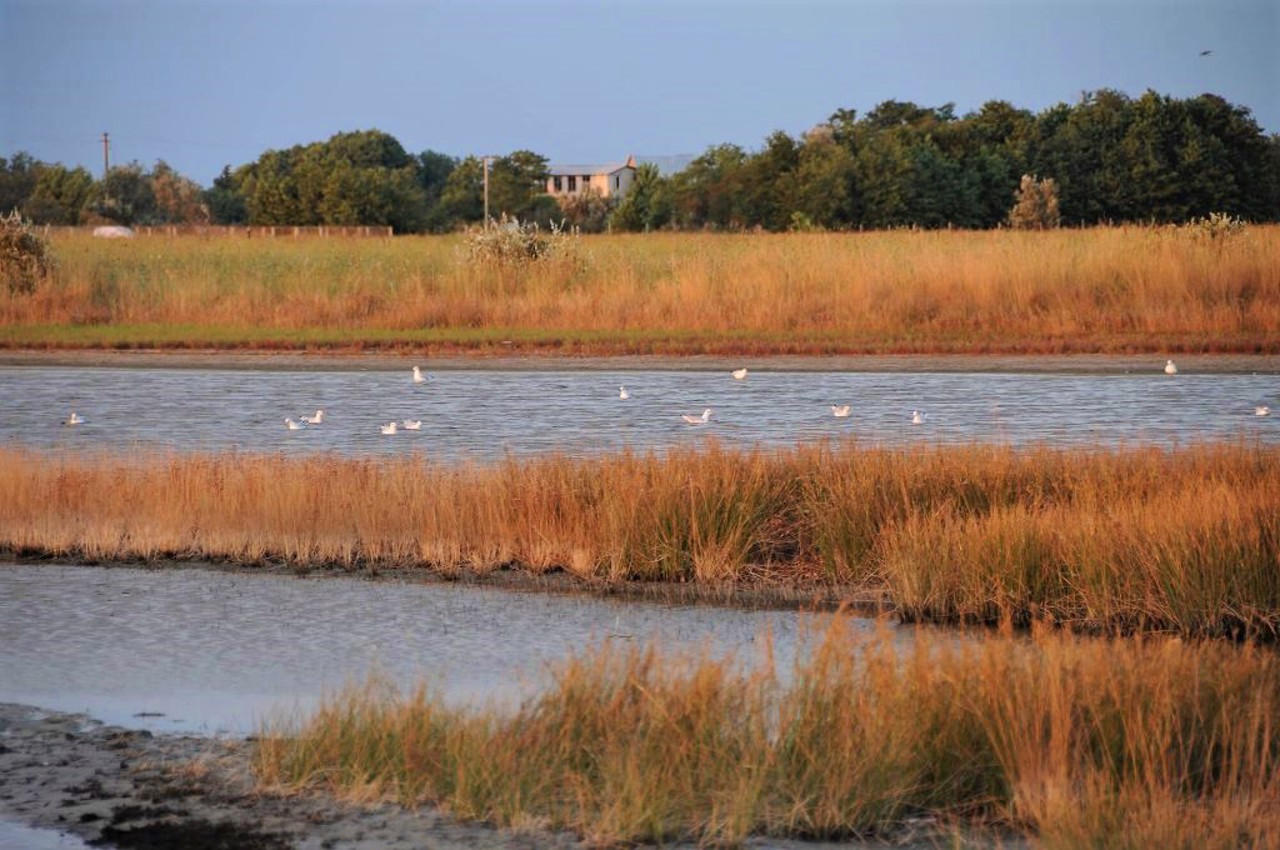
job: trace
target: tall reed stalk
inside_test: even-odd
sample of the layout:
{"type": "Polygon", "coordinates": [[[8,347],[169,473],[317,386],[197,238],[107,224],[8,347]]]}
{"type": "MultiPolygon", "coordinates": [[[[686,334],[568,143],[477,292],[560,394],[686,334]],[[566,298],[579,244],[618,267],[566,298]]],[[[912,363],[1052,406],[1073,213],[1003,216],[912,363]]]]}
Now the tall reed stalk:
{"type": "Polygon", "coordinates": [[[419,457],[375,462],[334,456],[189,455],[129,457],[36,454],[0,447],[0,546],[12,552],[113,560],[178,558],[365,569],[427,567],[443,573],[518,568],[537,573],[563,569],[593,582],[677,582],[716,587],[748,585],[838,593],[861,588],[884,589],[904,619],[988,623],[1049,618],[1080,629],[1172,630],[1188,634],[1280,636],[1280,450],[1263,445],[1210,445],[1181,449],[1060,450],[995,447],[865,448],[850,443],[770,451],[732,451],[713,444],[705,449],[579,459],[557,456],[449,466],[419,457]]]}
{"type": "Polygon", "coordinates": [[[500,267],[468,262],[456,237],[406,237],[393,240],[296,240],[145,237],[115,242],[68,234],[53,241],[59,272],[33,294],[0,294],[0,345],[306,348],[310,346],[545,347],[613,353],[930,352],[1280,351],[1280,226],[1256,226],[1228,242],[1199,239],[1178,229],[1133,227],[1041,232],[902,232],[766,235],[656,234],[583,238],[585,263],[500,267]]]}
{"type": "Polygon", "coordinates": [[[256,751],[256,769],[262,785],[285,790],[318,789],[360,799],[439,804],[460,817],[571,829],[599,844],[687,839],[706,844],[738,844],[750,835],[811,837],[900,836],[907,821],[932,820],[939,834],[1015,829],[1045,847],[1280,847],[1280,665],[1273,650],[1163,638],[1083,640],[1040,628],[1029,642],[991,635],[961,642],[936,632],[918,631],[909,647],[883,630],[873,639],[855,637],[840,616],[785,677],[766,662],[747,669],[733,660],[604,645],[573,657],[556,671],[544,693],[515,708],[456,708],[421,688],[406,697],[379,683],[347,689],[306,720],[268,725],[256,751]]]}

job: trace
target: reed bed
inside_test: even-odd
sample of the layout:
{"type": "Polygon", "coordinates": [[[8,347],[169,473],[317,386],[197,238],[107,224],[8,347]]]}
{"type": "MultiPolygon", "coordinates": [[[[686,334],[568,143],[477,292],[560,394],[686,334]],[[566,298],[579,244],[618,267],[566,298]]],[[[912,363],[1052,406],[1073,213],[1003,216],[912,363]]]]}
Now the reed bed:
{"type": "Polygon", "coordinates": [[[1189,635],[1280,637],[1280,449],[1258,444],[1205,445],[1171,450],[1148,448],[1055,450],[997,447],[867,448],[848,442],[775,450],[728,450],[713,442],[703,449],[579,459],[551,456],[478,464],[442,464],[421,456],[375,461],[332,456],[173,455],[122,458],[0,449],[0,548],[16,553],[110,560],[207,559],[240,563],[379,570],[421,566],[446,574],[520,568],[536,574],[565,570],[592,583],[656,582],[722,588],[809,589],[830,596],[864,588],[885,591],[904,620],[981,623],[1048,619],[1080,630],[1167,630],[1189,635]]]}
{"type": "Polygon", "coordinates": [[[934,839],[1018,833],[1047,848],[1224,848],[1280,846],[1280,658],[1270,649],[1167,638],[1081,639],[1039,628],[1030,641],[992,635],[962,642],[937,632],[919,631],[909,647],[883,630],[875,639],[855,638],[840,615],[786,677],[763,664],[604,644],[559,665],[546,689],[517,707],[453,708],[424,687],[404,696],[382,682],[353,687],[329,699],[309,720],[268,723],[258,743],[254,767],[263,786],[280,791],[321,790],[360,800],[440,805],[455,815],[511,826],[568,828],[599,845],[685,840],[732,846],[753,835],[819,838],[903,837],[908,824],[930,823],[934,839]]]}
{"type": "Polygon", "coordinates": [[[461,237],[405,237],[383,240],[141,238],[111,241],[73,234],[54,237],[58,274],[32,295],[0,294],[0,345],[69,347],[362,348],[474,349],[545,348],[595,353],[1127,352],[1131,351],[1272,352],[1280,350],[1280,226],[1252,226],[1242,235],[1212,239],[1186,229],[1129,227],[1045,232],[889,232],[824,234],[664,234],[582,237],[572,258],[511,268],[466,261],[461,237]]]}

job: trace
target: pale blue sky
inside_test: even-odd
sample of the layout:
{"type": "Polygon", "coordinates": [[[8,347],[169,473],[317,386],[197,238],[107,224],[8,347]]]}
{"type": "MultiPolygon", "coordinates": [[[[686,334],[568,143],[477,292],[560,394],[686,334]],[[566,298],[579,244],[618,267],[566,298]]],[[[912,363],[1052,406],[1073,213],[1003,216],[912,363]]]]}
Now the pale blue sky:
{"type": "Polygon", "coordinates": [[[960,115],[996,98],[1036,111],[1060,102],[1075,102],[1082,90],[1110,87],[1138,96],[1148,88],[1182,98],[1210,91],[1249,108],[1267,132],[1280,132],[1280,4],[1272,0],[1117,0],[1108,3],[1052,0],[870,0],[731,3],[726,0],[579,2],[428,2],[131,0],[0,0],[0,155],[26,150],[38,158],[101,170],[101,132],[112,134],[112,162],[163,160],[206,186],[223,167],[255,160],[264,150],[320,140],[340,131],[377,128],[394,134],[411,153],[432,149],[459,156],[531,149],[557,162],[598,162],[638,155],[696,154],[723,141],[755,149],[776,128],[796,135],[843,107],[866,111],[885,99],[910,100],[929,107],[954,102],[960,115]]]}

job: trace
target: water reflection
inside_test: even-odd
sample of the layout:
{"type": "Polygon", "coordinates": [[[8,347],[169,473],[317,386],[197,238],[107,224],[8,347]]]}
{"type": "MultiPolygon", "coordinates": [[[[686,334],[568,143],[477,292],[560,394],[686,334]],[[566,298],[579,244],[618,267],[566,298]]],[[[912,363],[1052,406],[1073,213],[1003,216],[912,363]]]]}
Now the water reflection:
{"type": "Polygon", "coordinates": [[[1275,376],[1232,374],[1167,376],[1149,368],[1138,374],[754,372],[744,381],[734,381],[727,372],[458,370],[435,372],[426,383],[414,384],[410,371],[301,371],[31,367],[0,367],[0,443],[45,447],[57,446],[305,453],[327,451],[364,455],[394,455],[417,451],[445,458],[487,458],[559,450],[575,454],[694,445],[711,435],[732,444],[786,445],[850,435],[871,443],[978,442],[1112,445],[1138,442],[1164,444],[1212,439],[1280,441],[1280,416],[1255,417],[1255,406],[1276,403],[1280,385],[1275,376]],[[324,424],[289,432],[283,420],[312,414],[323,408],[324,424]],[[409,419],[422,420],[422,429],[383,437],[379,425],[409,419]],[[715,412],[707,426],[684,425],[681,414],[699,414],[708,406],[715,412]],[[72,409],[87,420],[82,426],[62,426],[72,409]],[[848,419],[831,416],[832,404],[852,406],[848,419]],[[923,426],[910,423],[913,409],[928,413],[923,426]],[[621,383],[631,398],[618,398],[621,383]]]}
{"type": "MultiPolygon", "coordinates": [[[[547,665],[578,649],[623,635],[635,642],[658,640],[662,646],[759,660],[761,636],[771,634],[780,669],[790,667],[800,636],[823,624],[825,615],[634,603],[567,595],[524,593],[451,585],[218,573],[209,571],[0,565],[0,701],[31,704],[62,711],[84,712],[109,723],[160,731],[247,732],[268,712],[283,707],[309,708],[324,693],[377,670],[406,687],[424,679],[437,684],[449,700],[472,702],[518,698],[541,681],[547,665]]],[[[868,633],[875,624],[859,619],[854,628],[868,633]]]]}

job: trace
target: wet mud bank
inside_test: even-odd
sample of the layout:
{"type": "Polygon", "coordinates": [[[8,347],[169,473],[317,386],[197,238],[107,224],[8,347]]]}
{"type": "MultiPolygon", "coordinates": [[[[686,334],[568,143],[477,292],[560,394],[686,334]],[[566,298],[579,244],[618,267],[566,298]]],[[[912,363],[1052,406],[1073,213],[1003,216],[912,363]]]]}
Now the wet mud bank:
{"type": "Polygon", "coordinates": [[[27,706],[0,703],[0,817],[71,834],[94,846],[129,848],[161,848],[271,850],[334,848],[405,850],[409,848],[567,848],[581,846],[574,836],[541,831],[515,833],[477,824],[457,823],[430,807],[412,811],[389,805],[365,807],[344,804],[320,795],[276,796],[257,790],[250,767],[254,741],[161,735],[103,725],[83,715],[57,713],[27,706]]]}
{"type": "MultiPolygon", "coordinates": [[[[590,846],[571,834],[532,827],[517,831],[458,821],[430,806],[412,810],[389,804],[363,806],[345,803],[323,794],[275,795],[256,787],[252,772],[253,740],[160,735],[101,724],[83,715],[53,712],[29,706],[0,703],[0,818],[78,837],[90,846],[150,850],[227,850],[396,850],[484,848],[503,850],[582,848],[590,846]]],[[[756,838],[746,842],[747,848],[880,850],[938,846],[937,825],[920,821],[891,839],[834,843],[756,838]]],[[[1006,837],[1001,846],[1025,847],[1019,839],[1006,837]]]]}
{"type": "MultiPolygon", "coordinates": [[[[406,369],[415,363],[426,370],[494,371],[676,371],[731,370],[747,364],[754,371],[806,372],[819,371],[890,373],[949,372],[1121,374],[1144,369],[1157,370],[1162,368],[1164,352],[1124,354],[1001,354],[991,353],[847,354],[678,355],[628,354],[593,356],[540,352],[500,353],[464,350],[445,355],[418,350],[343,352],[316,351],[296,352],[238,350],[112,349],[13,349],[0,349],[0,366],[59,366],[84,367],[322,371],[372,371],[406,369]]],[[[1219,374],[1280,374],[1280,354],[1258,353],[1182,354],[1178,364],[1184,371],[1219,374]]]]}
{"type": "Polygon", "coordinates": [[[335,564],[300,564],[269,560],[251,563],[173,557],[106,559],[0,547],[0,568],[6,563],[33,567],[41,564],[133,569],[150,571],[195,570],[237,575],[278,576],[321,579],[332,578],[409,584],[461,586],[517,592],[579,596],[670,605],[703,605],[751,610],[818,611],[842,610],[870,617],[893,613],[894,606],[886,588],[847,586],[823,582],[754,580],[716,582],[596,581],[559,569],[534,571],[517,564],[493,570],[442,570],[412,566],[390,568],[352,567],[335,564]]]}

